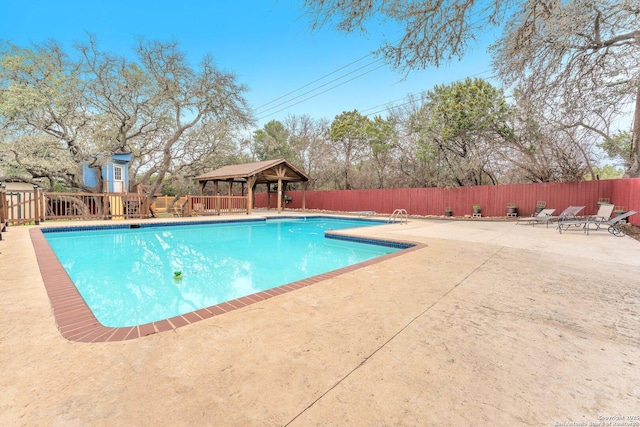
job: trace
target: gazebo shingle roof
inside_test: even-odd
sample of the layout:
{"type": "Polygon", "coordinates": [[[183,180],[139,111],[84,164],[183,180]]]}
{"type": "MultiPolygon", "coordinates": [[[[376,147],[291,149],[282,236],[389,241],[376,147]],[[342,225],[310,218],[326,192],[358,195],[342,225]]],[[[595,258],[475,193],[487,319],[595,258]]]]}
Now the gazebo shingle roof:
{"type": "Polygon", "coordinates": [[[238,182],[242,183],[244,194],[244,186],[247,185],[247,214],[250,214],[253,208],[253,192],[257,184],[267,184],[268,192],[271,183],[278,183],[278,203],[277,208],[279,213],[281,212],[283,198],[282,185],[287,183],[296,182],[302,182],[302,210],[305,211],[305,196],[306,184],[310,179],[310,177],[283,158],[273,160],[225,166],[194,178],[199,183],[202,196],[207,183],[211,181],[214,183],[214,192],[218,192],[218,184],[222,181],[229,183],[229,199],[228,203],[231,207],[232,188],[234,182],[238,182]]]}
{"type": "Polygon", "coordinates": [[[256,183],[265,183],[277,181],[279,176],[283,181],[292,181],[296,182],[305,181],[309,181],[310,177],[283,158],[272,160],[232,165],[227,165],[194,178],[198,182],[234,180],[232,181],[245,181],[250,177],[256,176],[256,183]],[[275,171],[279,167],[284,168],[284,175],[275,171]]]}

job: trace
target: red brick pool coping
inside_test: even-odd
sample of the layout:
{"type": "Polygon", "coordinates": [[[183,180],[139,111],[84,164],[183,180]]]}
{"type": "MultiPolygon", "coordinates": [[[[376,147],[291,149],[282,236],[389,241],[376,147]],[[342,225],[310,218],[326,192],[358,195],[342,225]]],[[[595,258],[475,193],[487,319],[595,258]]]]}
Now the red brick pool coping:
{"type": "Polygon", "coordinates": [[[106,327],[98,321],[82,297],[46,240],[41,230],[37,228],[30,229],[30,235],[43,281],[49,298],[58,329],[63,337],[70,341],[81,342],[116,342],[134,339],[161,332],[172,330],[231,311],[332,278],[398,256],[425,246],[424,244],[395,241],[413,246],[360,263],[267,290],[170,318],[133,327],[106,327]]]}

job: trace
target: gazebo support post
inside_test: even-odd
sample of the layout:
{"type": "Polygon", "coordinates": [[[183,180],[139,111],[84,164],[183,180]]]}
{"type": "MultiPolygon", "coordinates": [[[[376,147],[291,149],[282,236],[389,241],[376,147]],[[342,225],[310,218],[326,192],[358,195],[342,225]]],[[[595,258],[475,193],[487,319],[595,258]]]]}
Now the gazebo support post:
{"type": "Polygon", "coordinates": [[[279,215],[282,211],[282,181],[279,177],[278,182],[277,202],[277,212],[279,215]]]}
{"type": "Polygon", "coordinates": [[[214,206],[217,215],[220,215],[220,209],[219,190],[219,181],[215,180],[217,181],[214,181],[214,196],[215,196],[214,200],[215,208],[214,206]]]}
{"type": "Polygon", "coordinates": [[[301,206],[302,212],[305,212],[306,208],[306,193],[307,183],[308,182],[304,181],[302,183],[302,202],[301,206]]]}
{"type": "Polygon", "coordinates": [[[255,186],[256,178],[255,174],[254,176],[247,177],[247,202],[246,207],[247,211],[247,215],[250,215],[252,213],[253,205],[253,194],[255,186]]]}

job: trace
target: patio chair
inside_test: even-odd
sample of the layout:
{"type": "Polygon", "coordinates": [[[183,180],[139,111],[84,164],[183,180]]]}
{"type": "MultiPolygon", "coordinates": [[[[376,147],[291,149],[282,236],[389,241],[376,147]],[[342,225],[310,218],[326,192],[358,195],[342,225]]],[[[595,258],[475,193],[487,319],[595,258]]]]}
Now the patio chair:
{"type": "Polygon", "coordinates": [[[619,215],[608,221],[608,226],[607,231],[617,237],[622,237],[627,234],[626,229],[621,225],[627,222],[627,218],[638,212],[636,211],[628,211],[623,214],[619,215]]]}
{"type": "Polygon", "coordinates": [[[556,209],[542,209],[542,210],[533,216],[529,217],[523,217],[517,218],[516,223],[520,223],[533,224],[535,225],[535,223],[543,221],[546,218],[552,215],[555,210],[556,209]]]}
{"type": "Polygon", "coordinates": [[[604,204],[599,206],[598,212],[593,217],[593,219],[604,221],[609,220],[613,214],[614,206],[613,204],[604,204]]]}
{"type": "MultiPolygon", "coordinates": [[[[604,215],[593,215],[581,220],[572,220],[560,221],[558,224],[558,229],[560,233],[569,229],[571,226],[582,227],[585,233],[588,235],[592,225],[595,227],[595,231],[598,231],[601,227],[606,226],[608,231],[616,236],[621,237],[626,235],[626,231],[620,225],[630,216],[638,212],[636,211],[630,211],[612,218],[611,217],[611,213],[607,216],[608,209],[603,210],[599,209],[597,213],[604,213],[604,215]]],[[[613,212],[613,208],[611,208],[611,212],[613,212]]]]}
{"type": "Polygon", "coordinates": [[[172,213],[174,217],[184,217],[185,215],[185,209],[186,201],[181,203],[182,202],[178,201],[176,202],[175,202],[172,208],[172,213]]]}
{"type": "Polygon", "coordinates": [[[578,214],[586,207],[584,206],[569,206],[557,216],[549,216],[545,218],[541,222],[545,223],[548,228],[550,222],[556,221],[561,221],[573,219],[577,219],[578,214]]]}
{"type": "Polygon", "coordinates": [[[588,216],[582,219],[567,217],[559,219],[558,225],[558,229],[562,232],[561,228],[564,227],[565,230],[572,226],[580,227],[584,227],[588,221],[591,224],[595,224],[599,222],[603,222],[609,220],[613,212],[614,205],[600,205],[598,210],[595,215],[588,216]]]}

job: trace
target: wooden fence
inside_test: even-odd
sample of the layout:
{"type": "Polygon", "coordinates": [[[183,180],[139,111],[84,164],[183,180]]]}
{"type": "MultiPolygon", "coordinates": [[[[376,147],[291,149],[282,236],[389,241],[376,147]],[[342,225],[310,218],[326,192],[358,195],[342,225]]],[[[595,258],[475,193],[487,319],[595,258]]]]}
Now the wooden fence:
{"type": "Polygon", "coordinates": [[[0,188],[0,240],[3,240],[2,233],[6,230],[6,226],[8,222],[8,212],[7,203],[6,190],[3,184],[0,188]]]}
{"type": "MultiPolygon", "coordinates": [[[[597,212],[599,200],[607,200],[615,205],[617,209],[640,211],[640,178],[553,183],[541,183],[445,188],[404,188],[394,189],[311,191],[306,192],[306,209],[346,212],[372,211],[383,214],[390,214],[396,209],[406,209],[409,215],[424,216],[443,216],[446,208],[450,208],[454,216],[473,215],[473,204],[480,204],[483,216],[494,217],[505,217],[508,204],[515,203],[519,216],[529,216],[535,212],[537,201],[545,201],[548,208],[555,208],[557,213],[572,205],[585,206],[583,214],[593,214],[597,212]]],[[[287,191],[287,195],[292,198],[287,207],[301,210],[301,191],[287,191]]],[[[256,193],[256,207],[267,207],[266,193],[256,193]]],[[[635,225],[640,225],[640,213],[631,217],[629,222],[635,225]]]]}
{"type": "Polygon", "coordinates": [[[44,207],[43,192],[36,187],[32,190],[14,190],[4,191],[4,200],[6,208],[6,213],[7,223],[14,225],[19,225],[29,223],[33,223],[37,224],[44,219],[45,208],[44,207]]]}
{"type": "Polygon", "coordinates": [[[29,190],[9,191],[4,192],[2,199],[5,203],[6,217],[6,222],[12,225],[17,225],[33,223],[38,224],[42,221],[48,220],[71,219],[84,220],[99,219],[103,220],[120,219],[145,218],[150,217],[149,202],[146,196],[135,193],[104,193],[100,194],[84,193],[65,193],[47,192],[34,188],[33,192],[29,190]]]}
{"type": "Polygon", "coordinates": [[[205,215],[219,215],[223,213],[228,214],[243,213],[247,213],[247,196],[242,196],[238,195],[234,196],[193,196],[189,195],[186,202],[183,206],[180,216],[205,215]]]}
{"type": "MultiPolygon", "coordinates": [[[[557,213],[571,205],[585,206],[583,214],[594,214],[598,208],[598,202],[605,200],[615,205],[616,209],[640,211],[640,178],[572,182],[445,188],[403,188],[399,189],[306,191],[306,209],[345,212],[373,211],[382,214],[390,214],[396,209],[406,209],[409,215],[422,216],[443,216],[446,208],[450,208],[455,216],[461,217],[472,214],[474,203],[482,206],[482,216],[505,217],[507,205],[513,203],[517,206],[519,216],[528,216],[534,213],[537,201],[545,201],[548,208],[555,208],[557,213]]],[[[106,193],[100,194],[78,193],[46,193],[36,188],[32,191],[3,191],[0,200],[0,222],[13,224],[38,223],[44,220],[67,219],[114,219],[147,218],[150,214],[148,198],[136,193],[106,193]]],[[[243,195],[229,196],[189,196],[180,207],[180,216],[243,213],[247,211],[247,197],[243,195]]],[[[286,195],[292,198],[285,207],[301,210],[302,191],[287,191],[286,195]]],[[[255,207],[267,207],[267,193],[255,193],[255,207]]],[[[630,217],[630,223],[640,226],[640,214],[630,217]]]]}
{"type": "Polygon", "coordinates": [[[147,196],[136,193],[104,193],[100,194],[84,193],[62,193],[46,192],[44,196],[46,211],[45,220],[66,219],[121,219],[146,218],[150,217],[149,202],[147,196]]]}

